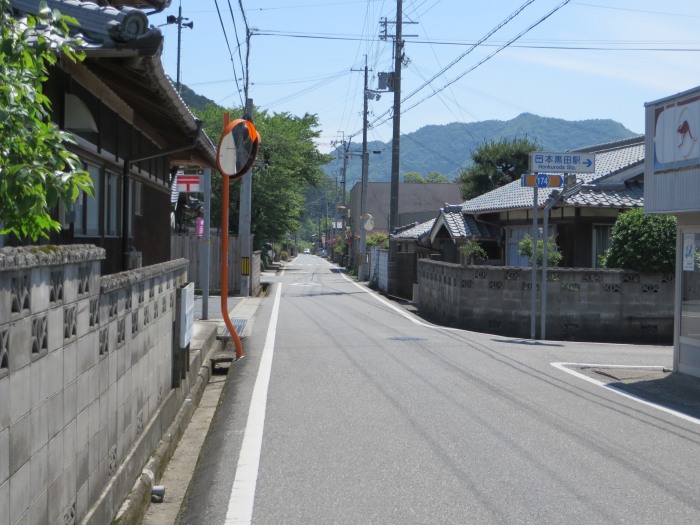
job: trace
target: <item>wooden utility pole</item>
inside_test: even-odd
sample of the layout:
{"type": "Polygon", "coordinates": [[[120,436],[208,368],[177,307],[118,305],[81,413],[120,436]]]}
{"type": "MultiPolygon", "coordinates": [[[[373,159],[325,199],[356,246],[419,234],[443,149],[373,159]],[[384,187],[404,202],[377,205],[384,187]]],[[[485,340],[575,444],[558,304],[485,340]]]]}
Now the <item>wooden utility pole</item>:
{"type": "MultiPolygon", "coordinates": [[[[390,213],[389,236],[398,225],[399,184],[400,164],[400,137],[401,131],[400,126],[401,104],[401,73],[403,57],[402,14],[402,0],[397,0],[395,46],[393,87],[394,91],[393,112],[392,158],[391,169],[390,196],[390,213]]],[[[398,285],[398,274],[397,269],[398,249],[396,241],[390,240],[389,246],[388,271],[388,293],[396,296],[398,285]]]]}

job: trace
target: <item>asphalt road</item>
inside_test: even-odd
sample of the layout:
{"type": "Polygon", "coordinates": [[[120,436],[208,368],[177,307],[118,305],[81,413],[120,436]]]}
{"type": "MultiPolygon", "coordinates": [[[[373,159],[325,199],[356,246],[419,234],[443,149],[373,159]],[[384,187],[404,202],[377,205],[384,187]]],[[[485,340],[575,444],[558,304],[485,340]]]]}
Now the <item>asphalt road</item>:
{"type": "Polygon", "coordinates": [[[500,523],[526,524],[695,523],[700,519],[700,426],[695,421],[621,395],[551,365],[558,362],[671,367],[671,348],[530,341],[434,327],[346,278],[336,267],[313,255],[300,255],[277,278],[257,312],[253,333],[246,341],[246,357],[233,365],[202,452],[182,517],[182,524],[254,523],[259,524],[443,524],[500,523]]]}

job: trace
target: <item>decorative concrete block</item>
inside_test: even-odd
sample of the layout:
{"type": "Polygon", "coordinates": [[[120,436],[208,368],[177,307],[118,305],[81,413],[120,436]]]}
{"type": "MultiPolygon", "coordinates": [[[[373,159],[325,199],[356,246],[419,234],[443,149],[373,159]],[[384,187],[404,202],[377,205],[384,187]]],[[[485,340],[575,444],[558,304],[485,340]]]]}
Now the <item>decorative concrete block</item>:
{"type": "Polygon", "coordinates": [[[104,392],[100,397],[98,402],[99,404],[99,413],[100,429],[107,425],[109,417],[109,397],[108,392],[104,392]]]}
{"type": "MultiPolygon", "coordinates": [[[[108,427],[108,432],[107,436],[108,442],[110,449],[116,445],[118,437],[117,428],[117,420],[116,413],[110,416],[107,427],[108,427]]],[[[119,464],[123,458],[118,458],[118,464],[119,464]]]]}
{"type": "Polygon", "coordinates": [[[100,414],[99,399],[97,399],[91,403],[88,409],[89,411],[89,425],[88,429],[90,441],[94,437],[99,434],[100,426],[100,414]]]}
{"type": "Polygon", "coordinates": [[[64,482],[64,475],[62,471],[61,473],[54,481],[49,484],[48,493],[48,509],[49,523],[54,523],[61,517],[66,504],[67,496],[67,488],[64,482]]]}
{"type": "Polygon", "coordinates": [[[4,484],[8,480],[10,471],[9,450],[9,429],[6,429],[0,432],[0,485],[4,484]]]}
{"type": "Polygon", "coordinates": [[[77,460],[74,458],[72,462],[66,465],[63,476],[63,480],[65,487],[67,501],[65,506],[70,507],[75,499],[77,491],[76,487],[77,473],[77,460]]]}
{"type": "Polygon", "coordinates": [[[63,413],[64,421],[63,420],[64,427],[74,420],[75,420],[78,414],[78,399],[77,395],[78,389],[77,381],[73,381],[66,385],[62,392],[63,394],[63,413]]]}
{"type": "Polygon", "coordinates": [[[10,505],[9,490],[10,483],[9,480],[3,483],[0,483],[0,523],[11,523],[10,518],[10,510],[9,503],[10,505]]]}
{"type": "Polygon", "coordinates": [[[118,376],[118,362],[119,356],[123,350],[120,349],[117,351],[109,354],[107,361],[108,363],[108,383],[110,387],[115,384],[117,380],[118,376]]]}
{"type": "Polygon", "coordinates": [[[26,366],[31,362],[32,343],[32,317],[24,317],[16,321],[10,325],[9,342],[9,365],[10,373],[17,371],[26,366]]]}
{"type": "Polygon", "coordinates": [[[89,507],[88,500],[88,483],[87,478],[82,485],[80,485],[77,495],[76,502],[76,522],[81,523],[83,519],[86,515],[88,511],[89,507]]]}
{"type": "MultiPolygon", "coordinates": [[[[89,481],[92,486],[93,480],[93,476],[99,464],[100,459],[99,456],[99,435],[96,435],[89,439],[88,459],[89,481]]],[[[90,499],[93,501],[93,498],[90,499]]]]}
{"type": "Polygon", "coordinates": [[[76,485],[80,487],[87,485],[89,478],[89,446],[85,445],[82,449],[79,450],[76,456],[76,485]]]}
{"type": "Polygon", "coordinates": [[[105,359],[100,361],[96,367],[97,371],[98,381],[98,395],[100,397],[106,393],[109,387],[109,359],[105,359]]]}
{"type": "Polygon", "coordinates": [[[63,386],[64,354],[63,348],[61,348],[49,353],[43,360],[47,362],[46,373],[46,390],[45,395],[47,399],[59,392],[63,386]]]}
{"type": "Polygon", "coordinates": [[[89,394],[89,390],[90,372],[88,371],[78,376],[77,381],[77,408],[78,414],[82,413],[88,406],[90,401],[89,394]]]}
{"type": "Polygon", "coordinates": [[[86,335],[91,328],[90,324],[91,318],[91,313],[90,306],[91,298],[86,299],[82,299],[77,302],[76,319],[77,338],[80,338],[86,335]]]}
{"type": "Polygon", "coordinates": [[[7,429],[11,423],[11,412],[10,379],[9,375],[4,377],[0,378],[0,431],[7,429]]]}
{"type": "Polygon", "coordinates": [[[33,455],[37,453],[39,449],[48,443],[48,429],[49,425],[48,420],[47,404],[44,402],[33,409],[30,414],[31,430],[30,436],[31,442],[30,454],[33,455]]]}
{"type": "Polygon", "coordinates": [[[10,425],[29,414],[31,401],[31,392],[30,371],[30,367],[25,367],[9,375],[10,396],[10,425]]]}
{"type": "Polygon", "coordinates": [[[80,374],[86,371],[95,365],[99,359],[99,331],[91,331],[85,336],[81,338],[77,341],[77,373],[80,374]]]}
{"type": "Polygon", "coordinates": [[[60,433],[50,441],[47,446],[47,483],[50,484],[56,480],[62,473],[64,469],[64,450],[65,444],[64,437],[64,433],[60,433]]]}
{"type": "Polygon", "coordinates": [[[89,410],[85,409],[78,414],[77,419],[76,444],[77,449],[80,450],[88,444],[89,438],[89,410]]]}
{"type": "Polygon", "coordinates": [[[48,372],[48,358],[45,356],[33,362],[30,366],[30,373],[31,391],[30,408],[33,409],[43,403],[46,399],[47,382],[48,372]]]}
{"type": "Polygon", "coordinates": [[[27,462],[23,467],[12,476],[9,482],[10,486],[10,518],[9,523],[15,524],[20,518],[29,508],[30,503],[31,487],[30,465],[27,462]]]}
{"type": "Polygon", "coordinates": [[[63,347],[63,384],[66,385],[74,381],[77,376],[77,342],[72,342],[63,347]]]}
{"type": "Polygon", "coordinates": [[[68,264],[64,266],[64,303],[67,304],[77,302],[78,298],[78,264],[68,264]]]}
{"type": "Polygon", "coordinates": [[[48,445],[45,445],[30,459],[31,500],[33,501],[39,493],[44,492],[48,486],[48,445]]]}
{"type": "Polygon", "coordinates": [[[12,424],[9,429],[9,443],[10,465],[10,476],[13,476],[24,464],[28,462],[31,456],[31,425],[30,414],[27,414],[26,416],[12,424]]]}
{"type": "Polygon", "coordinates": [[[48,489],[44,489],[39,496],[30,504],[29,515],[29,525],[40,525],[49,523],[48,512],[48,489]]]}
{"type": "Polygon", "coordinates": [[[49,307],[50,292],[50,273],[48,267],[40,267],[31,269],[30,278],[30,313],[35,314],[47,311],[49,307]]]}
{"type": "Polygon", "coordinates": [[[51,440],[63,429],[65,425],[64,402],[64,394],[63,390],[60,390],[46,401],[48,426],[48,439],[51,440]]]}
{"type": "Polygon", "coordinates": [[[12,304],[11,293],[11,274],[6,272],[0,273],[0,324],[6,324],[11,318],[11,308],[12,304]]]}
{"type": "Polygon", "coordinates": [[[48,310],[48,352],[54,351],[64,345],[64,308],[62,305],[48,310]]]}

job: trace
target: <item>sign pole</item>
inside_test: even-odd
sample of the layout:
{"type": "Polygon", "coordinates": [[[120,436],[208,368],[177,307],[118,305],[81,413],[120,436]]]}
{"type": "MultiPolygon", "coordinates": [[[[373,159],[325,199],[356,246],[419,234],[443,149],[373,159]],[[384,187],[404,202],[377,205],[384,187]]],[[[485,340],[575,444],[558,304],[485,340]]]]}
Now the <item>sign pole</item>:
{"type": "Polygon", "coordinates": [[[538,229],[537,225],[538,221],[538,187],[535,185],[533,193],[533,218],[532,233],[531,233],[533,245],[532,264],[532,275],[531,280],[532,284],[531,293],[531,316],[530,331],[531,339],[536,340],[536,317],[537,313],[536,308],[537,267],[537,247],[538,229]]]}
{"type": "Polygon", "coordinates": [[[550,209],[548,205],[543,208],[543,250],[542,273],[541,290],[540,311],[540,337],[542,340],[546,340],[546,326],[547,304],[547,278],[548,256],[548,222],[550,209]]]}

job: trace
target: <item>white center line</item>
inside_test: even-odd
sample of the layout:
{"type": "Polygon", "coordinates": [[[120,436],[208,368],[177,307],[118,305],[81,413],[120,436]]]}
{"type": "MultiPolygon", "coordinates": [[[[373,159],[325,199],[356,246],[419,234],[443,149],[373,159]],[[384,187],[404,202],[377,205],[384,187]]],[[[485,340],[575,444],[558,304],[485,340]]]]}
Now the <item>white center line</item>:
{"type": "Polygon", "coordinates": [[[252,396],[244,435],[225,521],[225,525],[252,524],[255,493],[262,445],[268,390],[271,373],[282,286],[280,282],[277,286],[274,304],[259,368],[252,396]]]}

